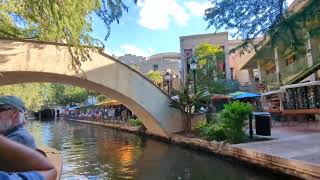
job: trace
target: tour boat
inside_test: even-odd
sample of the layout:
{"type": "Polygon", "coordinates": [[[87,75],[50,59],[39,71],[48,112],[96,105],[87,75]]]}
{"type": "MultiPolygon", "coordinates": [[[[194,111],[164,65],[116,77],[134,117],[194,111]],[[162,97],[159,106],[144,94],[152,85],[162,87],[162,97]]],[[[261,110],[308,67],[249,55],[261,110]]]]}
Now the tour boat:
{"type": "Polygon", "coordinates": [[[62,171],[63,164],[63,160],[61,152],[53,148],[47,147],[38,147],[38,151],[46,156],[50,162],[54,165],[57,171],[57,180],[60,180],[61,175],[62,171]]]}

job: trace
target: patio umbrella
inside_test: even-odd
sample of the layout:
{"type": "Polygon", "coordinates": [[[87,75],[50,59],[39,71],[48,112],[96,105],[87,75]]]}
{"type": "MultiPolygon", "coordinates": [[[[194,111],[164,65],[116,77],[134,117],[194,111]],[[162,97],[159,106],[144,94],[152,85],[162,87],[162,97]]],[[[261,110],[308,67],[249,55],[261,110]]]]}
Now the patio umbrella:
{"type": "Polygon", "coordinates": [[[96,104],[95,106],[117,106],[122,104],[119,102],[120,101],[115,100],[107,100],[96,104]]]}
{"type": "Polygon", "coordinates": [[[231,99],[238,99],[251,98],[262,97],[260,96],[262,95],[253,93],[245,92],[238,91],[230,94],[227,95],[230,96],[233,98],[231,99]]]}

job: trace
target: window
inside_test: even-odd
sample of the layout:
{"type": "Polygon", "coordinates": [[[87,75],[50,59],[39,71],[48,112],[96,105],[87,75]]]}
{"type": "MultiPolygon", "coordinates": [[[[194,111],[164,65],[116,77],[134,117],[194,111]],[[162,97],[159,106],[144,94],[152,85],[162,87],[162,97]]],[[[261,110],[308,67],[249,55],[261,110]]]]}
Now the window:
{"type": "Polygon", "coordinates": [[[158,64],[154,64],[153,67],[153,71],[158,71],[158,64]]]}

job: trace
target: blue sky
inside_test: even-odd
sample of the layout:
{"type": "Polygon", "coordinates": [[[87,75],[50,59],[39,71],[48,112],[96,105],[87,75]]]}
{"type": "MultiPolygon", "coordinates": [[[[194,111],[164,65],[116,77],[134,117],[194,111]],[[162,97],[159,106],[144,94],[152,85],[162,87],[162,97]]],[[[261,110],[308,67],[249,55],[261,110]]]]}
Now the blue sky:
{"type": "Polygon", "coordinates": [[[212,6],[208,0],[140,0],[137,5],[129,4],[129,12],[124,14],[119,24],[115,23],[111,24],[111,35],[107,41],[104,41],[106,30],[103,24],[99,19],[95,17],[93,27],[94,30],[93,35],[103,41],[106,47],[106,51],[109,55],[114,54],[118,56],[129,53],[137,55],[148,56],[158,53],[165,52],[180,52],[179,37],[181,36],[215,32],[212,28],[206,30],[207,24],[203,19],[204,9],[212,6]]]}

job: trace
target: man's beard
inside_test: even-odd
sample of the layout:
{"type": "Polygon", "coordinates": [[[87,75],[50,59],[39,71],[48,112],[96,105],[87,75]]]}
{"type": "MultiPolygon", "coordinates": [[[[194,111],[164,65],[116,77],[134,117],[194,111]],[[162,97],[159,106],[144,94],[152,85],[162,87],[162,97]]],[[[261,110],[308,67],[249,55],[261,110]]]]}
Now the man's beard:
{"type": "Polygon", "coordinates": [[[6,120],[2,122],[0,122],[0,134],[3,134],[12,127],[12,121],[10,120],[6,120]]]}

